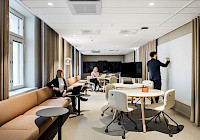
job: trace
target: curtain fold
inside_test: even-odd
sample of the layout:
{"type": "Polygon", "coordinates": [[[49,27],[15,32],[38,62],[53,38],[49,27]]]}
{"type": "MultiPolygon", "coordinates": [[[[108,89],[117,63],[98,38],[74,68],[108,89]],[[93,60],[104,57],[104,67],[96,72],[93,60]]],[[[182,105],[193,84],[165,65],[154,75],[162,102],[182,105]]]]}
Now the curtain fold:
{"type": "Polygon", "coordinates": [[[200,63],[200,44],[200,31],[199,33],[200,25],[200,18],[198,17],[194,19],[193,18],[192,25],[192,32],[193,38],[192,36],[193,44],[193,55],[192,76],[192,83],[191,106],[191,115],[190,120],[195,123],[196,126],[199,126],[200,122],[200,63]]]}
{"type": "Polygon", "coordinates": [[[43,75],[42,79],[43,87],[46,86],[47,83],[56,77],[56,73],[58,68],[59,68],[59,35],[52,29],[46,24],[43,22],[42,21],[43,26],[42,27],[43,32],[42,33],[42,37],[43,41],[42,46],[43,50],[42,54],[43,62],[43,75]]]}
{"type": "Polygon", "coordinates": [[[76,50],[76,75],[79,75],[79,52],[80,51],[76,50]]]}
{"type": "MultiPolygon", "coordinates": [[[[72,49],[70,44],[66,41],[64,39],[64,59],[67,58],[71,58],[72,60],[72,50],[70,49],[72,49]]],[[[71,69],[72,71],[72,65],[64,65],[65,79],[69,79],[71,77],[72,73],[71,69]]]]}
{"type": "Polygon", "coordinates": [[[9,0],[0,0],[0,101],[4,100],[9,98],[9,0]]]}
{"type": "Polygon", "coordinates": [[[139,78],[138,81],[140,83],[144,80],[148,80],[149,76],[148,78],[148,73],[147,62],[151,59],[150,56],[150,52],[155,51],[156,51],[156,40],[149,42],[146,44],[140,47],[138,50],[139,54],[138,52],[139,56],[139,62],[142,62],[142,78],[139,78]]]}

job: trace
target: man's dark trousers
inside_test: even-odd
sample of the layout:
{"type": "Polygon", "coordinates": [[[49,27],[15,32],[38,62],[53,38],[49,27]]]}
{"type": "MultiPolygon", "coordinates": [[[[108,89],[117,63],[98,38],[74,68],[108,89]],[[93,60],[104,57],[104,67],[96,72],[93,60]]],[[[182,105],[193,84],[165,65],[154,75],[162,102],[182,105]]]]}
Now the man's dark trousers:
{"type": "MultiPolygon", "coordinates": [[[[162,90],[161,89],[161,84],[162,86],[161,80],[150,80],[154,82],[154,89],[162,90]]],[[[155,97],[156,103],[158,103],[159,99],[159,97],[155,97]]],[[[152,97],[151,99],[151,103],[154,103],[152,97]]]]}

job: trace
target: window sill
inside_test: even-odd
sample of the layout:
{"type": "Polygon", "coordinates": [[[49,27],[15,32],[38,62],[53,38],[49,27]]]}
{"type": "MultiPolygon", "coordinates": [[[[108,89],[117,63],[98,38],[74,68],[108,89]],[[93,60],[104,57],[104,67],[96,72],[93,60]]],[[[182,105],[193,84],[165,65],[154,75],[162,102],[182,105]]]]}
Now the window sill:
{"type": "Polygon", "coordinates": [[[37,89],[37,87],[33,87],[35,88],[22,88],[17,90],[11,91],[9,92],[9,96],[10,98],[18,96],[22,94],[24,94],[37,89]]]}

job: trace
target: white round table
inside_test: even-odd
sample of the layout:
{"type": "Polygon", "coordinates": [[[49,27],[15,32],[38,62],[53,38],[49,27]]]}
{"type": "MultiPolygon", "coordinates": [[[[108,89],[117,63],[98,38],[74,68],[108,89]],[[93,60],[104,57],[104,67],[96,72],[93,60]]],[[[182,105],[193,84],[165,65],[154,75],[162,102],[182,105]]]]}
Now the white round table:
{"type": "Polygon", "coordinates": [[[129,84],[117,83],[116,83],[111,84],[114,85],[116,89],[119,88],[140,88],[144,85],[142,84],[137,83],[133,84],[129,84]]]}
{"type": "Polygon", "coordinates": [[[145,106],[144,98],[148,97],[152,97],[154,102],[155,103],[156,103],[155,98],[155,97],[162,96],[163,96],[165,92],[161,91],[162,90],[153,89],[149,89],[149,92],[142,92],[142,88],[131,88],[133,89],[127,88],[123,88],[119,89],[115,89],[115,90],[123,92],[129,97],[137,97],[141,99],[141,110],[142,114],[143,130],[144,134],[146,131],[145,116],[144,108],[145,106]]]}
{"type": "Polygon", "coordinates": [[[147,92],[142,92],[142,88],[132,88],[134,89],[128,88],[123,88],[119,89],[115,89],[118,91],[124,92],[127,96],[132,97],[137,97],[141,98],[142,97],[146,98],[147,97],[156,97],[164,95],[164,92],[160,90],[154,89],[149,89],[149,91],[147,92]]]}

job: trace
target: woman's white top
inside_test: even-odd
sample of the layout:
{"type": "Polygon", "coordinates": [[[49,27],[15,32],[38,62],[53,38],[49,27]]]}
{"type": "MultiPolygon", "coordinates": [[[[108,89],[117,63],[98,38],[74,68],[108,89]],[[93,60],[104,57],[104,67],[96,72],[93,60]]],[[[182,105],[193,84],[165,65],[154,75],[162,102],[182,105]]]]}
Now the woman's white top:
{"type": "Polygon", "coordinates": [[[64,82],[63,78],[58,78],[59,85],[60,93],[63,93],[65,85],[64,82]]]}

